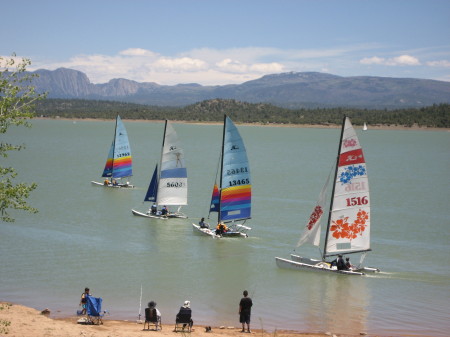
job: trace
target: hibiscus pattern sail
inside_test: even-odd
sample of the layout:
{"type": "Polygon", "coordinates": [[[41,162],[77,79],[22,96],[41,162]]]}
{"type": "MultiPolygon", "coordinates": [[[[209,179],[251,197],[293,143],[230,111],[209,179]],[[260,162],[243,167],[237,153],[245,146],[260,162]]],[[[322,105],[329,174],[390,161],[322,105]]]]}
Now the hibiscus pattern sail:
{"type": "Polygon", "coordinates": [[[364,251],[370,250],[370,206],[369,185],[366,164],[363,152],[358,138],[350,120],[346,118],[344,124],[337,167],[336,178],[334,189],[332,208],[331,213],[327,236],[326,250],[326,254],[331,255],[338,253],[344,253],[364,251]]]}
{"type": "Polygon", "coordinates": [[[307,223],[297,244],[297,248],[298,247],[306,243],[309,243],[315,246],[319,246],[320,242],[320,238],[321,226],[320,221],[324,212],[324,208],[326,203],[327,197],[327,191],[331,174],[331,171],[321,191],[317,204],[314,208],[307,223]]]}

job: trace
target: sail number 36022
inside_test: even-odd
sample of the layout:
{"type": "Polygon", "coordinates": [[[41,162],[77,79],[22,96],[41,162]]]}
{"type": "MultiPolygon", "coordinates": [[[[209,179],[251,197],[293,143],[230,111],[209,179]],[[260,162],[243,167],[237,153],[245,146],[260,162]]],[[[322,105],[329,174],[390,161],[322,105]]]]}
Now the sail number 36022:
{"type": "Polygon", "coordinates": [[[367,205],[369,202],[368,197],[366,196],[362,197],[357,197],[347,198],[346,201],[347,203],[347,207],[355,206],[359,205],[359,206],[363,205],[367,205]]]}

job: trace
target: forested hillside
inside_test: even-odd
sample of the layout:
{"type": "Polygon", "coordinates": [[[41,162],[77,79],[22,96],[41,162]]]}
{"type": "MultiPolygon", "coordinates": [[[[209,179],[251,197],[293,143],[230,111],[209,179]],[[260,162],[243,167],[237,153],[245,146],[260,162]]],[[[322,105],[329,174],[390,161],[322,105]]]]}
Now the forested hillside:
{"type": "Polygon", "coordinates": [[[343,114],[351,117],[353,125],[361,125],[365,122],[371,125],[405,126],[409,127],[413,126],[443,128],[450,128],[450,104],[440,104],[427,107],[391,110],[378,110],[347,108],[288,109],[278,107],[268,104],[254,104],[230,100],[217,99],[204,101],[181,108],[177,107],[161,107],[109,101],[66,99],[48,99],[37,103],[36,110],[36,116],[71,118],[92,118],[113,119],[118,114],[124,119],[161,120],[165,119],[198,122],[222,122],[224,113],[228,115],[236,122],[241,123],[283,124],[300,124],[341,125],[343,114]]]}

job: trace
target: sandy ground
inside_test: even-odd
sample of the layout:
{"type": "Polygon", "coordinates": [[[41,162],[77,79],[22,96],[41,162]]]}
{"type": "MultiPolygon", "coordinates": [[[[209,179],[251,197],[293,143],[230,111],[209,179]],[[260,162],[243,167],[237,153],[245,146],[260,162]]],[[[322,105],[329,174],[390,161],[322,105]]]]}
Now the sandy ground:
{"type": "MultiPolygon", "coordinates": [[[[300,124],[280,124],[270,123],[266,124],[258,123],[235,123],[238,125],[252,126],[275,127],[302,128],[342,128],[338,125],[300,124]]],[[[410,127],[395,125],[369,125],[369,130],[415,130],[438,131],[445,131],[450,132],[450,128],[443,128],[421,127],[414,125],[410,127]]],[[[55,119],[77,121],[113,121],[112,119],[76,118],[45,117],[35,117],[32,119],[55,119]]],[[[199,122],[191,121],[169,120],[173,123],[185,124],[204,125],[221,125],[224,123],[218,122],[199,122]]],[[[142,123],[146,122],[157,123],[163,123],[163,120],[147,120],[141,119],[137,120],[133,119],[121,119],[124,121],[129,122],[142,123]]],[[[362,127],[360,126],[354,126],[357,129],[362,127]]]]}
{"type": "Polygon", "coordinates": [[[188,336],[197,337],[234,337],[254,335],[264,337],[289,337],[310,336],[314,337],[325,336],[345,336],[343,335],[335,335],[329,331],[322,334],[278,330],[274,332],[268,332],[253,328],[251,334],[241,332],[241,327],[237,326],[231,327],[219,327],[211,326],[211,332],[205,332],[205,327],[194,325],[193,330],[191,334],[183,332],[173,332],[174,325],[164,321],[164,317],[162,317],[163,327],[161,331],[143,330],[143,324],[138,322],[126,321],[109,320],[107,316],[103,319],[103,325],[86,325],[77,323],[79,317],[73,316],[74,317],[52,319],[50,315],[45,314],[35,309],[16,304],[0,302],[0,337],[7,337],[103,337],[141,337],[162,336],[184,337],[188,336]]]}

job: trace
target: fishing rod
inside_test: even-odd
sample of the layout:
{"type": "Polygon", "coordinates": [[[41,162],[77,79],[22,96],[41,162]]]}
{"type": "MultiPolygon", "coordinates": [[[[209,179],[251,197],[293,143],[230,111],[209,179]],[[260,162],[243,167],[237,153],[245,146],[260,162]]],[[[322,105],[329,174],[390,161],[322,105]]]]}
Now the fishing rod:
{"type": "Polygon", "coordinates": [[[142,283],[141,285],[140,296],[139,311],[138,317],[138,321],[141,321],[141,315],[142,299],[142,283]]]}

